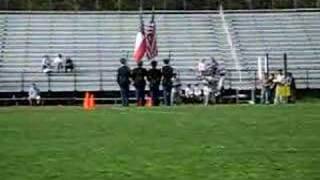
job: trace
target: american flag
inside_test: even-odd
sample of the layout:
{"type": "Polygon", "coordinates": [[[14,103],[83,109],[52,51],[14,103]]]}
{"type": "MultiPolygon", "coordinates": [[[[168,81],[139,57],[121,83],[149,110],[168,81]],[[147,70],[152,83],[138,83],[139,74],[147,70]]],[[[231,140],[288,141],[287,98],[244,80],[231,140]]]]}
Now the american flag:
{"type": "Polygon", "coordinates": [[[152,18],[149,24],[145,27],[146,45],[146,54],[148,59],[150,60],[155,58],[158,54],[157,40],[156,31],[156,24],[154,20],[155,18],[154,14],[152,14],[152,18]]]}

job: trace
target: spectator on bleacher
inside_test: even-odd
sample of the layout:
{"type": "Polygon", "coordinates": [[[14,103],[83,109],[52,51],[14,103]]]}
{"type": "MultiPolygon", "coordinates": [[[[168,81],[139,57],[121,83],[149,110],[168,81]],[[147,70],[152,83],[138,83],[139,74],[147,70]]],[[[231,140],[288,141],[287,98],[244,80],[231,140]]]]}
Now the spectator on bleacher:
{"type": "Polygon", "coordinates": [[[54,64],[56,67],[57,72],[60,72],[63,68],[63,56],[60,54],[58,54],[56,58],[54,60],[54,64]]]}
{"type": "Polygon", "coordinates": [[[275,95],[274,104],[277,104],[284,103],[285,99],[284,98],[284,91],[285,79],[285,75],[284,77],[283,72],[282,70],[278,70],[278,73],[274,80],[275,86],[275,95]]]}
{"type": "Polygon", "coordinates": [[[130,69],[127,65],[127,60],[123,58],[120,59],[121,67],[118,69],[117,74],[117,82],[120,88],[121,97],[122,101],[122,105],[125,107],[129,106],[129,99],[130,83],[130,79],[131,73],[130,69]]]}
{"type": "Polygon", "coordinates": [[[170,59],[164,59],[164,66],[162,68],[162,73],[163,77],[162,82],[163,90],[164,104],[168,106],[172,105],[170,99],[171,101],[172,84],[173,84],[172,80],[174,72],[174,70],[170,65],[170,59]]]}
{"type": "Polygon", "coordinates": [[[199,60],[198,64],[198,68],[197,69],[200,77],[204,77],[203,76],[205,72],[207,67],[206,66],[206,60],[204,59],[200,59],[202,60],[199,60]]]}
{"type": "Polygon", "coordinates": [[[74,68],[74,64],[72,59],[69,57],[66,58],[65,66],[65,70],[66,74],[68,72],[73,72],[74,68]]]}
{"type": "Polygon", "coordinates": [[[290,103],[295,103],[296,99],[296,86],[295,79],[292,73],[290,71],[288,74],[287,81],[289,85],[290,89],[290,95],[288,101],[290,103]]]}
{"type": "Polygon", "coordinates": [[[43,72],[48,74],[48,73],[52,72],[51,65],[51,60],[49,56],[48,55],[44,55],[46,56],[43,56],[42,63],[42,70],[43,72]]]}
{"type": "Polygon", "coordinates": [[[141,61],[137,63],[138,68],[133,69],[132,73],[132,77],[136,91],[137,105],[138,106],[144,106],[145,104],[145,89],[146,83],[147,71],[144,67],[143,69],[143,62],[141,61]]]}
{"type": "Polygon", "coordinates": [[[34,82],[30,87],[29,89],[28,96],[28,100],[30,105],[32,106],[34,104],[33,102],[35,101],[37,106],[38,105],[39,105],[41,100],[40,91],[40,90],[36,85],[34,82]]]}
{"type": "Polygon", "coordinates": [[[159,99],[159,88],[161,81],[162,77],[162,73],[160,69],[157,69],[157,61],[152,61],[151,64],[152,68],[148,71],[148,76],[147,76],[149,83],[150,91],[150,95],[152,100],[152,104],[155,106],[158,106],[160,104],[159,99]]]}

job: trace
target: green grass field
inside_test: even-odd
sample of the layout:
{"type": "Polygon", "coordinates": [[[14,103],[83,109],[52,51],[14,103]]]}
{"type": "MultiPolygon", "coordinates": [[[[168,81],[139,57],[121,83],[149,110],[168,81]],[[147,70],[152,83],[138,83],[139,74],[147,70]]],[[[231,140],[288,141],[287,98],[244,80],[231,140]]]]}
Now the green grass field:
{"type": "Polygon", "coordinates": [[[74,180],[103,180],[107,179],[118,180],[122,179],[155,180],[177,179],[182,180],[230,179],[241,180],[247,179],[268,180],[313,180],[320,179],[320,104],[300,104],[280,106],[250,106],[242,105],[202,107],[198,106],[188,106],[172,108],[131,108],[127,109],[107,107],[101,107],[92,112],[85,112],[77,107],[36,107],[0,108],[0,180],[49,180],[53,179],[74,180]]]}

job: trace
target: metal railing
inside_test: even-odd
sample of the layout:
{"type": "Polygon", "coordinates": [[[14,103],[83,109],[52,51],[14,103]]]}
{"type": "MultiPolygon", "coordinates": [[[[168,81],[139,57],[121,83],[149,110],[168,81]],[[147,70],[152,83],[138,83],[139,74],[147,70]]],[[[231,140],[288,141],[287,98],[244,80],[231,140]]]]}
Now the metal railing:
{"type": "MultiPolygon", "coordinates": [[[[12,72],[8,71],[4,72],[0,72],[0,92],[26,92],[32,83],[36,83],[42,91],[54,92],[69,91],[67,92],[90,91],[119,91],[116,81],[116,71],[112,70],[108,71],[101,71],[86,71],[67,73],[52,73],[48,75],[41,72],[30,72],[26,71],[20,72],[12,72]]],[[[233,69],[226,70],[225,87],[229,89],[242,89],[246,90],[253,89],[259,89],[261,85],[257,74],[257,70],[240,70],[243,75],[241,79],[238,76],[239,70],[233,69]]],[[[298,89],[316,89],[320,88],[320,69],[288,69],[289,72],[292,72],[295,77],[298,89]]],[[[201,83],[200,79],[197,76],[197,72],[193,69],[178,69],[182,83],[184,84],[193,83],[201,83]]]]}

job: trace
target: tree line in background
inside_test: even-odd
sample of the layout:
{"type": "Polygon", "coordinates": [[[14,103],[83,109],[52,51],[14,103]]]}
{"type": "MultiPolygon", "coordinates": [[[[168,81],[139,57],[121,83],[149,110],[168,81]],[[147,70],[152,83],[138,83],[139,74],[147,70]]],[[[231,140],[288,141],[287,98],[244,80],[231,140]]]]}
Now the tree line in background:
{"type": "Polygon", "coordinates": [[[151,10],[153,6],[158,10],[218,10],[219,4],[223,4],[224,9],[279,9],[302,8],[320,8],[320,0],[0,0],[0,10],[86,10],[90,11],[97,10],[97,11],[104,10],[138,10],[141,3],[144,9],[151,10]]]}

